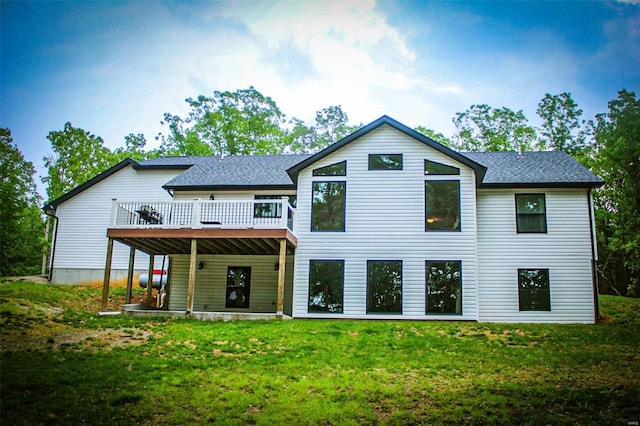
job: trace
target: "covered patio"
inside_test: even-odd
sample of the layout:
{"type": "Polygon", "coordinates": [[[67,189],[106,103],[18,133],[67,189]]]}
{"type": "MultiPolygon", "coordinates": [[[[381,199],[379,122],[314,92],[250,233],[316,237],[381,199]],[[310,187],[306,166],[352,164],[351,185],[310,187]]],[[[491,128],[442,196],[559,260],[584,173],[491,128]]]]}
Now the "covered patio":
{"type": "Polygon", "coordinates": [[[214,226],[206,226],[198,228],[168,228],[160,226],[138,228],[122,227],[112,227],[107,230],[108,239],[101,309],[106,310],[109,297],[109,288],[113,247],[115,241],[130,246],[126,293],[123,311],[126,315],[146,317],[159,316],[183,317],[206,320],[262,319],[280,319],[287,318],[284,314],[284,296],[286,261],[288,255],[294,255],[298,240],[288,227],[272,229],[267,228],[251,229],[231,229],[214,226]],[[278,256],[276,313],[238,312],[212,312],[194,311],[194,292],[198,271],[197,255],[203,255],[278,256]],[[189,260],[186,310],[173,310],[162,309],[153,306],[153,288],[151,284],[154,270],[155,257],[164,255],[189,255],[189,260]],[[149,255],[149,281],[147,285],[145,303],[132,305],[131,299],[134,276],[135,255],[138,250],[149,255]]]}

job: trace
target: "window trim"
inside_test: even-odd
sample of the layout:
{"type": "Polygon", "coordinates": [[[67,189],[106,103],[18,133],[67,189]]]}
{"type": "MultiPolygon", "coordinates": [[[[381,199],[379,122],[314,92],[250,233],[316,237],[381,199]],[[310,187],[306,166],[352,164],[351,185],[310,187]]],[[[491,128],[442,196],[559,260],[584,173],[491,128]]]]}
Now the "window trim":
{"type": "Polygon", "coordinates": [[[549,268],[517,268],[517,277],[518,299],[518,312],[551,312],[551,299],[550,272],[549,268]],[[545,301],[548,305],[548,309],[532,309],[524,308],[523,310],[521,295],[522,297],[521,288],[520,275],[521,271],[535,271],[533,270],[542,271],[546,271],[546,301],[545,301]]]}
{"type": "Polygon", "coordinates": [[[347,199],[347,181],[343,180],[314,180],[311,184],[311,211],[310,232],[346,232],[346,221],[347,199]],[[344,184],[343,203],[343,208],[342,229],[314,229],[314,185],[321,183],[340,183],[344,184]]]}
{"type": "Polygon", "coordinates": [[[396,260],[384,259],[374,259],[370,260],[367,260],[366,279],[366,315],[403,315],[404,294],[403,290],[404,284],[404,264],[403,260],[395,259],[396,260]],[[369,279],[370,263],[382,263],[384,262],[391,263],[400,263],[400,308],[399,312],[390,312],[370,311],[369,302],[370,288],[369,283],[369,279]]]}
{"type": "Polygon", "coordinates": [[[463,294],[463,267],[462,260],[439,260],[429,259],[425,261],[425,315],[436,316],[454,316],[458,317],[463,315],[464,308],[463,301],[464,303],[463,294]],[[428,312],[428,300],[429,296],[428,287],[429,269],[428,267],[429,263],[458,263],[459,265],[460,277],[459,281],[460,299],[460,313],[428,312]]]}
{"type": "Polygon", "coordinates": [[[347,160],[346,160],[330,164],[326,166],[320,167],[312,170],[312,176],[315,177],[321,177],[342,176],[346,176],[347,174],[347,160]],[[336,166],[344,164],[344,173],[336,174],[322,174],[321,171],[333,166],[336,166]]]}
{"type": "Polygon", "coordinates": [[[425,232],[462,232],[462,208],[461,201],[462,193],[462,187],[460,179],[434,179],[430,180],[425,180],[424,189],[424,222],[425,232]],[[428,222],[427,221],[428,214],[427,203],[427,183],[433,183],[436,182],[458,182],[458,213],[459,217],[458,222],[458,227],[455,229],[429,229],[427,226],[428,222]]]}
{"type": "Polygon", "coordinates": [[[329,314],[344,314],[344,293],[345,271],[345,259],[309,259],[308,289],[307,300],[307,313],[312,314],[328,315],[329,314]],[[342,271],[341,294],[341,308],[339,312],[321,311],[311,310],[311,285],[312,263],[316,262],[335,263],[340,263],[342,271]]]}
{"type": "Polygon", "coordinates": [[[432,160],[424,159],[424,172],[425,176],[459,176],[460,174],[460,168],[453,166],[452,166],[438,162],[432,160]],[[446,173],[428,173],[427,170],[427,163],[435,164],[439,166],[443,166],[447,168],[454,169],[455,171],[456,172],[446,173]]]}
{"type": "Polygon", "coordinates": [[[543,193],[515,193],[514,196],[515,209],[516,229],[517,234],[548,234],[547,206],[546,199],[546,193],[542,192],[543,193]],[[532,195],[541,196],[544,204],[544,230],[534,231],[528,231],[520,229],[519,215],[526,215],[529,213],[518,213],[518,196],[534,196],[532,195]]]}
{"type": "Polygon", "coordinates": [[[225,309],[250,309],[251,277],[252,273],[251,266],[227,266],[227,270],[225,286],[225,309]],[[246,302],[246,306],[229,306],[229,289],[238,288],[237,286],[229,287],[229,271],[232,269],[244,269],[248,270],[248,275],[247,273],[248,281],[245,292],[246,302]]]}
{"type": "Polygon", "coordinates": [[[401,153],[379,153],[377,154],[368,154],[368,170],[372,171],[375,170],[379,170],[394,171],[403,170],[404,164],[403,154],[401,153]],[[400,158],[400,167],[398,168],[376,167],[372,167],[371,162],[372,158],[378,156],[399,156],[400,158]]]}
{"type": "Polygon", "coordinates": [[[254,211],[253,216],[254,218],[265,219],[281,218],[282,214],[281,207],[283,203],[279,203],[269,202],[269,200],[276,201],[283,201],[282,196],[274,195],[254,195],[254,211]],[[276,205],[274,215],[258,215],[259,205],[266,204],[276,205]],[[262,200],[259,203],[258,200],[262,200]]]}

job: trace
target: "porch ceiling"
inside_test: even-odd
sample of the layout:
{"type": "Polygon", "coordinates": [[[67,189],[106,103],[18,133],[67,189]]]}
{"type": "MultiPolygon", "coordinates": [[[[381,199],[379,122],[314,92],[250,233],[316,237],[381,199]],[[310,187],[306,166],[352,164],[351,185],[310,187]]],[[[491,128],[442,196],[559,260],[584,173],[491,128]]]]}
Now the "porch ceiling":
{"type": "Polygon", "coordinates": [[[287,229],[226,229],[214,228],[192,229],[188,228],[172,229],[140,229],[110,228],[106,231],[108,237],[149,254],[190,254],[191,239],[196,239],[198,243],[198,254],[268,255],[278,255],[280,240],[287,239],[287,253],[292,254],[297,244],[297,238],[287,229]]]}

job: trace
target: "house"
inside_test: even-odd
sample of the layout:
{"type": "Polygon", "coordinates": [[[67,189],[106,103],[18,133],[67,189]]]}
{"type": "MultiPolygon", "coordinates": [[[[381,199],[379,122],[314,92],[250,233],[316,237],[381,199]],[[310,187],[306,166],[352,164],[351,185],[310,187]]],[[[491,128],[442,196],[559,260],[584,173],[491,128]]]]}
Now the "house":
{"type": "MultiPolygon", "coordinates": [[[[124,276],[130,287],[135,273],[157,269],[162,259],[169,273],[164,312],[206,318],[231,318],[248,314],[302,318],[338,318],[593,323],[597,316],[596,250],[591,190],[603,182],[563,152],[464,153],[453,151],[385,115],[315,155],[299,155],[159,158],[140,162],[126,160],[46,206],[49,214],[57,216],[57,231],[51,268],[53,282],[70,282],[72,278],[93,279],[103,274],[105,307],[109,281],[124,276]]],[[[146,314],[159,314],[151,308],[153,289],[148,285],[146,314]]]]}

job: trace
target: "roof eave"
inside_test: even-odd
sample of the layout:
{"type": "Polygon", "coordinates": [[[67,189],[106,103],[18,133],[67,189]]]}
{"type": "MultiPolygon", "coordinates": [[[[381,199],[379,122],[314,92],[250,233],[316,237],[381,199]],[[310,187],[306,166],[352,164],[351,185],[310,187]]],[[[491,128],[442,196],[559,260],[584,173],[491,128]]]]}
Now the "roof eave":
{"type": "Polygon", "coordinates": [[[296,184],[282,184],[280,185],[164,185],[163,189],[176,191],[211,191],[218,190],[216,191],[247,190],[296,190],[296,184]]]}
{"type": "Polygon", "coordinates": [[[57,206],[105,179],[130,165],[135,168],[138,163],[134,160],[127,158],[113,166],[86,182],[78,186],[59,197],[44,204],[43,209],[46,214],[51,216],[55,214],[57,206]]]}
{"type": "Polygon", "coordinates": [[[482,189],[491,189],[522,188],[596,188],[602,186],[605,182],[521,182],[519,183],[482,183],[479,188],[482,189]]]}

